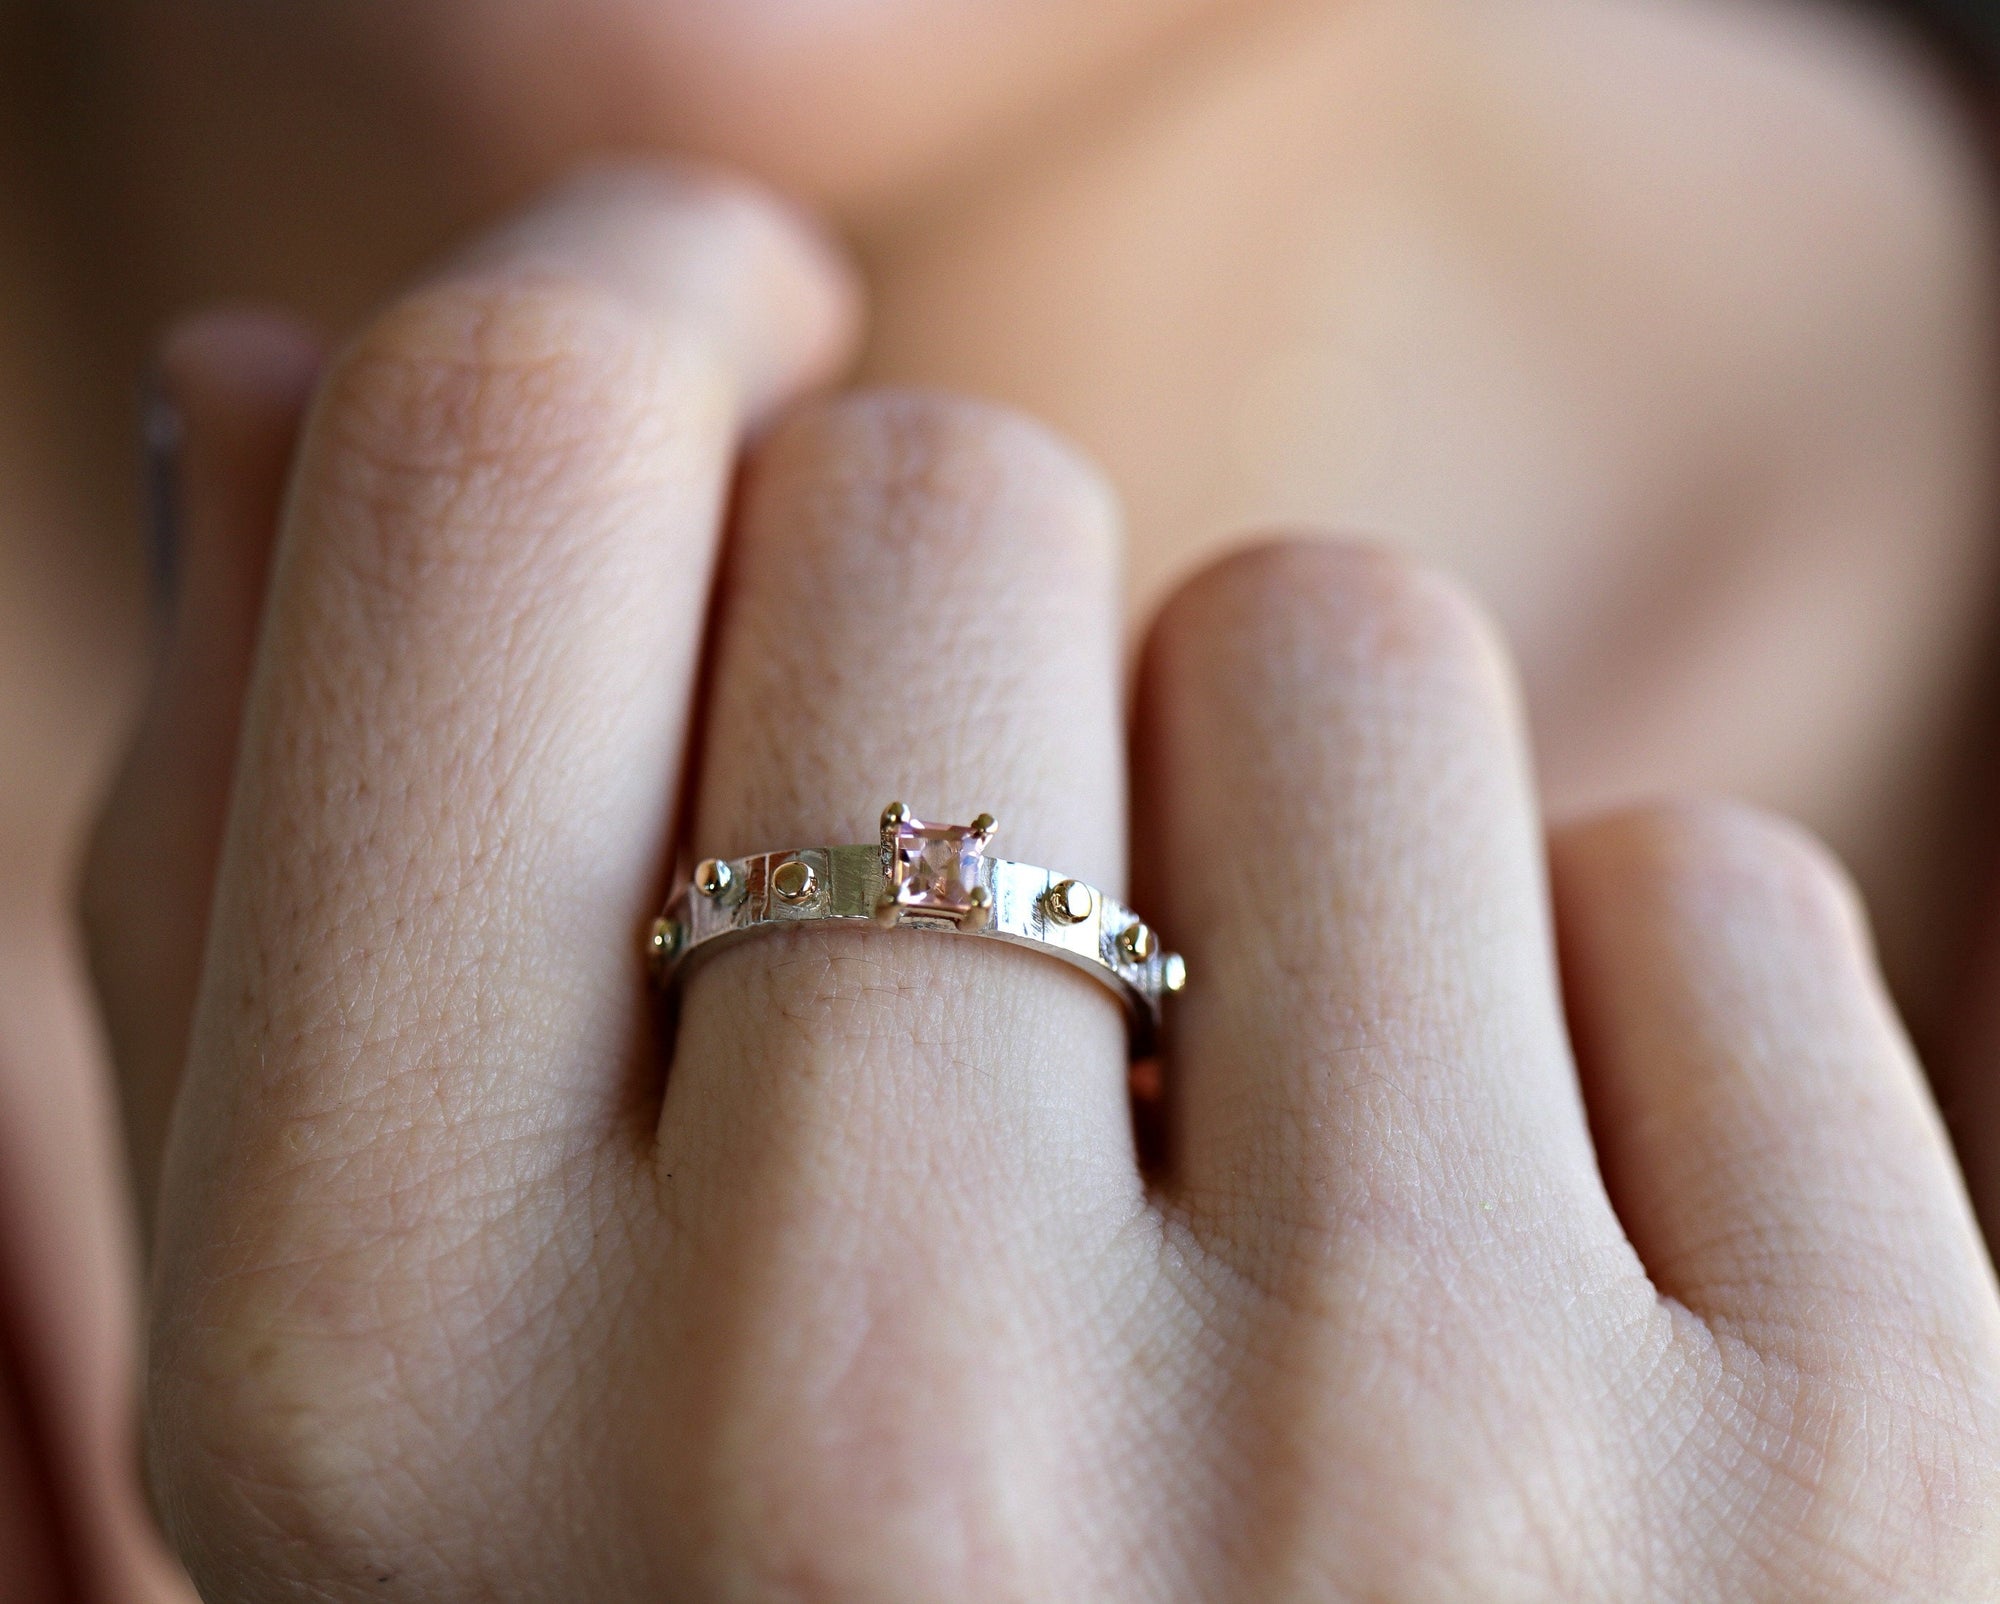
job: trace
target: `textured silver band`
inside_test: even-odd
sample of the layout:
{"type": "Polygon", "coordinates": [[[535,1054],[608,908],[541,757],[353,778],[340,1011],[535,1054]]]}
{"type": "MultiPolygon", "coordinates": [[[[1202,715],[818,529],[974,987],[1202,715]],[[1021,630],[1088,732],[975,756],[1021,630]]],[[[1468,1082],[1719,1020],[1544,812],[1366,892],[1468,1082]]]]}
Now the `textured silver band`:
{"type": "Polygon", "coordinates": [[[1109,985],[1129,1009],[1134,1056],[1149,1052],[1157,1036],[1164,998],[1185,988],[1188,970],[1179,955],[1163,951],[1150,927],[1126,906],[1083,883],[1043,868],[983,855],[983,843],[994,827],[986,817],[954,839],[945,827],[921,826],[895,803],[884,815],[884,838],[877,844],[807,847],[702,863],[678,890],[649,933],[649,953],[662,986],[674,986],[697,957],[744,935],[799,924],[832,923],[930,931],[1007,942],[1062,959],[1109,985]],[[921,830],[950,850],[968,842],[945,899],[913,891],[912,853],[898,853],[897,828],[921,830]]]}

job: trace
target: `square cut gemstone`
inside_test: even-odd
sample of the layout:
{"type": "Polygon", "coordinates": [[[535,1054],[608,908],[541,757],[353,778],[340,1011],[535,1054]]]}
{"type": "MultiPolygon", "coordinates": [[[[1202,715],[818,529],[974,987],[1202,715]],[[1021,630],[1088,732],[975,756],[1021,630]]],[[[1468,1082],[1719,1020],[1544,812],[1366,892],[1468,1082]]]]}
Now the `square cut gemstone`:
{"type": "Polygon", "coordinates": [[[969,826],[927,824],[908,816],[895,829],[893,848],[899,882],[897,900],[906,909],[915,913],[930,912],[958,917],[971,911],[971,891],[979,885],[987,836],[969,826]]]}

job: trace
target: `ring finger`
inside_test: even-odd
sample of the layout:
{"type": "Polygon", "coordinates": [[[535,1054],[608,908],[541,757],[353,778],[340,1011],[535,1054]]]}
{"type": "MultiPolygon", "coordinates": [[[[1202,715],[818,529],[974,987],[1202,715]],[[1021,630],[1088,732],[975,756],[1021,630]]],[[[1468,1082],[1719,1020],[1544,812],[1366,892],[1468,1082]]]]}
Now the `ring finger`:
{"type": "MultiPolygon", "coordinates": [[[[694,837],[698,851],[724,858],[778,848],[872,840],[885,802],[900,800],[925,819],[997,818],[994,854],[1055,867],[1116,893],[1124,860],[1124,767],[1118,691],[1116,511],[1097,477],[1036,427],[995,409],[927,396],[890,394],[841,400],[794,419],[753,458],[721,600],[694,837]]],[[[668,1167],[691,1186],[712,1175],[738,1195],[836,1197],[894,1215],[935,1200],[902,1180],[948,1165],[960,1195],[1071,1192],[1086,1172],[1134,1191],[1124,1087],[1124,1024],[1111,994],[1061,964],[995,943],[951,940],[915,930],[815,928],[767,933],[716,955],[690,976],[665,1115],[666,1149],[692,1152],[668,1167]]]]}

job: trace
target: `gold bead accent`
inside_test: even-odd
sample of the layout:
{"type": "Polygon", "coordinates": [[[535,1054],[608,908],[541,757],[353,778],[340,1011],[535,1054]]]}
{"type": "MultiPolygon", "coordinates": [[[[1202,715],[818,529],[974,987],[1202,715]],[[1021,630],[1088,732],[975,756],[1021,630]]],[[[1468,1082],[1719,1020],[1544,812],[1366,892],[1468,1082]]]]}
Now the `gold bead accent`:
{"type": "Polygon", "coordinates": [[[685,928],[676,920],[660,917],[654,921],[649,931],[646,945],[648,960],[657,974],[678,954],[685,939],[685,928]]]}
{"type": "Polygon", "coordinates": [[[1136,922],[1126,927],[1118,939],[1119,952],[1127,961],[1136,964],[1143,964],[1151,958],[1156,948],[1156,937],[1151,927],[1143,922],[1136,922]]]}
{"type": "Polygon", "coordinates": [[[705,897],[714,900],[722,898],[731,888],[735,880],[735,875],[727,862],[711,858],[702,861],[694,871],[693,882],[696,890],[705,897]]]}
{"type": "Polygon", "coordinates": [[[810,901],[817,890],[818,877],[812,865],[802,859],[792,858],[776,866],[771,875],[772,889],[781,901],[794,905],[810,901]]]}
{"type": "Polygon", "coordinates": [[[1188,982],[1187,965],[1180,954],[1169,954],[1164,963],[1163,984],[1166,991],[1171,994],[1178,994],[1184,991],[1188,982]]]}
{"type": "Polygon", "coordinates": [[[1095,900],[1091,888],[1074,879],[1063,879],[1052,885],[1044,895],[1044,904],[1049,916],[1059,924],[1068,925],[1079,924],[1089,918],[1094,908],[1095,900]]]}

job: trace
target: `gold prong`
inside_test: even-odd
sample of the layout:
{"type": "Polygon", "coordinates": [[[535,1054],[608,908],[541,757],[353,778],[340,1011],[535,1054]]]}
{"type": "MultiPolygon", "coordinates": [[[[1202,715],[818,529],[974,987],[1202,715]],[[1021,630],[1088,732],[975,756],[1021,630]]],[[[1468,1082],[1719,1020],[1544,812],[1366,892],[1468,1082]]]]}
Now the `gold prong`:
{"type": "Polygon", "coordinates": [[[985,929],[992,920],[994,899],[990,890],[983,886],[974,886],[967,894],[967,912],[963,917],[962,923],[964,928],[975,931],[985,929]]]}
{"type": "Polygon", "coordinates": [[[902,905],[893,893],[886,893],[875,902],[873,913],[876,923],[884,928],[894,928],[900,923],[902,912],[902,905]]]}
{"type": "Polygon", "coordinates": [[[1156,937],[1150,926],[1141,921],[1128,925],[1118,938],[1118,946],[1121,954],[1129,963],[1142,964],[1150,959],[1156,947],[1156,937]]]}
{"type": "Polygon", "coordinates": [[[997,822],[991,813],[982,812],[972,822],[969,828],[971,833],[983,839],[992,836],[997,831],[997,822]]]}
{"type": "Polygon", "coordinates": [[[1094,907],[1094,895],[1089,887],[1074,879],[1061,879],[1051,886],[1044,897],[1044,905],[1052,919],[1063,925],[1073,925],[1081,923],[1090,917],[1094,907]]]}
{"type": "Polygon", "coordinates": [[[696,889],[702,895],[712,900],[719,900],[732,888],[735,876],[728,863],[722,860],[711,858],[702,861],[694,871],[693,882],[696,889]]]}
{"type": "Polygon", "coordinates": [[[893,832],[909,819],[910,811],[902,801],[892,801],[883,810],[880,822],[883,833],[893,832]]]}
{"type": "Polygon", "coordinates": [[[1168,954],[1164,961],[1162,982],[1166,991],[1172,994],[1178,994],[1184,991],[1188,982],[1187,966],[1181,954],[1168,954]]]}

